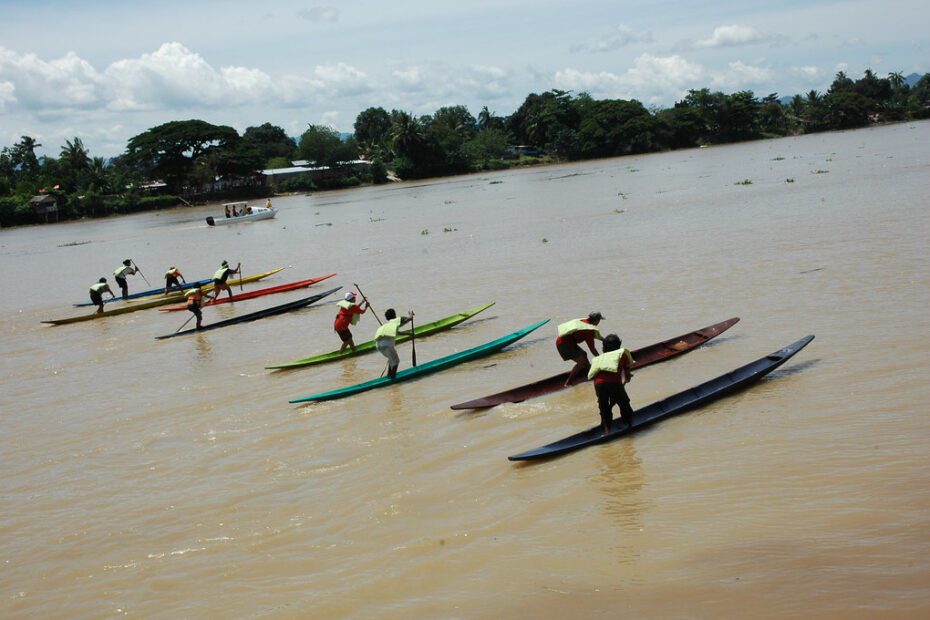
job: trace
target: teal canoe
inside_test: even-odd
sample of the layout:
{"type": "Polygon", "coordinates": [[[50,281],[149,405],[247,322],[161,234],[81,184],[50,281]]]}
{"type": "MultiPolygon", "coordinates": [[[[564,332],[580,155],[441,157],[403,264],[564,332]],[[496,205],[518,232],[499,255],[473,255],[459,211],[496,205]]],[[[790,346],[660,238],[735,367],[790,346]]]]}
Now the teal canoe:
{"type": "Polygon", "coordinates": [[[332,400],[342,398],[366,391],[412,379],[446,369],[456,365],[484,357],[492,354],[517,341],[547,323],[550,319],[546,319],[493,341],[464,351],[433,360],[415,367],[408,368],[397,373],[394,379],[383,377],[351,386],[296,399],[290,400],[291,404],[332,400]]]}

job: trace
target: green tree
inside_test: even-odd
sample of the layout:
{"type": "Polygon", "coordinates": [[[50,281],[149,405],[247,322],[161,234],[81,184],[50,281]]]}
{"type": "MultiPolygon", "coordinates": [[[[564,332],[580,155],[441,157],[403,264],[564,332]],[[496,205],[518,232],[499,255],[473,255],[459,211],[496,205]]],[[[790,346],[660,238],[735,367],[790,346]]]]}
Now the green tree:
{"type": "Polygon", "coordinates": [[[391,146],[394,152],[395,156],[408,158],[415,161],[422,151],[426,143],[426,137],[423,128],[418,120],[408,113],[400,111],[395,114],[393,119],[390,136],[391,146]]]}
{"type": "Polygon", "coordinates": [[[507,146],[507,133],[500,129],[489,128],[480,132],[468,141],[462,145],[462,150],[468,160],[482,167],[486,167],[492,159],[501,158],[507,146]]]}
{"type": "Polygon", "coordinates": [[[291,158],[297,152],[297,144],[295,140],[286,134],[283,128],[267,123],[254,127],[248,127],[243,134],[239,145],[240,157],[247,158],[255,157],[263,165],[270,160],[277,157],[291,158]]]}
{"type": "Polygon", "coordinates": [[[205,174],[204,169],[214,167],[212,163],[199,160],[217,152],[235,149],[240,137],[233,127],[213,125],[201,120],[172,121],[150,129],[130,139],[127,147],[126,156],[151,178],[163,179],[172,193],[180,193],[188,180],[202,180],[205,174]]]}
{"type": "Polygon", "coordinates": [[[14,167],[18,167],[18,180],[28,182],[36,180],[39,170],[39,164],[38,159],[35,153],[35,149],[43,145],[36,142],[34,138],[27,136],[22,136],[20,141],[11,148],[10,155],[14,167]]]}
{"type": "Polygon", "coordinates": [[[386,110],[380,107],[370,107],[359,113],[354,123],[354,134],[363,152],[370,155],[379,154],[383,151],[389,138],[392,123],[391,117],[386,110]]]}

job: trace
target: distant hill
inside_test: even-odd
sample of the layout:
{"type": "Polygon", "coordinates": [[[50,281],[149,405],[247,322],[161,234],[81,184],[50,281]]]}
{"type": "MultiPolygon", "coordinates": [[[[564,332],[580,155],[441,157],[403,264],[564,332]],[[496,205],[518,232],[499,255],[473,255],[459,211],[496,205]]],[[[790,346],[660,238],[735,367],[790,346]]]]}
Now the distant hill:
{"type": "Polygon", "coordinates": [[[906,77],[905,82],[909,87],[913,88],[922,76],[917,73],[912,73],[906,77]]]}

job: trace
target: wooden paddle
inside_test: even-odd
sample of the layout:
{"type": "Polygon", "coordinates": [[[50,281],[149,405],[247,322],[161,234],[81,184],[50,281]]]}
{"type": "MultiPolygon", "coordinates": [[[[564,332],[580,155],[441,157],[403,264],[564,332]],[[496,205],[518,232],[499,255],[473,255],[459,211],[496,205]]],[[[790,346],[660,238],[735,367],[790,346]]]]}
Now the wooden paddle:
{"type": "Polygon", "coordinates": [[[410,323],[411,334],[412,356],[412,366],[415,367],[417,366],[417,362],[415,344],[415,330],[412,311],[411,310],[410,323]]]}
{"type": "Polygon", "coordinates": [[[361,290],[357,283],[352,283],[362,296],[364,301],[368,304],[368,306],[371,310],[379,325],[383,325],[382,321],[381,321],[376,312],[371,305],[370,302],[365,295],[361,290]]]}
{"type": "Polygon", "coordinates": [[[133,266],[137,272],[141,275],[148,286],[152,286],[151,285],[141,270],[138,266],[133,260],[132,262],[133,266]]]}
{"type": "Polygon", "coordinates": [[[191,313],[191,317],[190,317],[173,333],[177,333],[181,331],[196,315],[192,314],[191,313]]]}
{"type": "Polygon", "coordinates": [[[241,268],[241,260],[237,265],[237,270],[240,277],[240,292],[244,291],[243,290],[243,284],[242,279],[243,281],[243,276],[241,268]]]}

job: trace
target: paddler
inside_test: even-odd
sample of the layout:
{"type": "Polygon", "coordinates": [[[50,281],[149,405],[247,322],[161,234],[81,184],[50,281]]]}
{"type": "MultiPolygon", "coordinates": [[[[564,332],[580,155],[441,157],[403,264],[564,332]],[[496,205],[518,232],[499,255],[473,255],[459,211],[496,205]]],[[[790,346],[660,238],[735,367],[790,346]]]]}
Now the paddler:
{"type": "Polygon", "coordinates": [[[128,284],[126,280],[127,276],[136,274],[137,272],[132,263],[131,259],[126,259],[120,267],[116,270],[114,272],[115,279],[117,284],[120,288],[124,299],[128,298],[128,284]]]}
{"type": "Polygon", "coordinates": [[[224,260],[221,264],[221,267],[215,273],[213,277],[214,293],[213,299],[216,300],[223,289],[228,292],[230,299],[233,295],[230,288],[227,283],[229,276],[235,274],[240,274],[240,268],[238,264],[235,270],[230,269],[228,262],[224,260]]]}
{"type": "Polygon", "coordinates": [[[366,298],[361,305],[356,303],[357,294],[354,292],[345,293],[344,299],[337,304],[339,309],[334,322],[334,330],[340,338],[342,342],[340,353],[349,347],[355,352],[355,346],[352,334],[349,327],[358,323],[361,315],[368,309],[368,302],[366,298]]]}
{"type": "Polygon", "coordinates": [[[173,266],[165,273],[165,279],[166,283],[165,288],[165,295],[168,294],[171,287],[177,287],[178,291],[182,290],[181,282],[186,283],[185,279],[177,267],[173,266]]]}
{"type": "Polygon", "coordinates": [[[396,375],[400,360],[396,350],[395,345],[398,329],[405,324],[411,321],[415,315],[412,310],[408,312],[407,316],[398,318],[394,309],[390,308],[385,311],[385,316],[386,322],[376,331],[375,338],[376,349],[388,359],[388,377],[393,380],[396,375]]]}
{"type": "Polygon", "coordinates": [[[621,346],[622,342],[618,335],[610,334],[603,339],[603,353],[593,358],[587,377],[594,381],[594,388],[601,418],[601,424],[605,435],[610,432],[613,419],[612,409],[614,405],[620,406],[621,418],[625,423],[625,428],[632,427],[634,412],[624,386],[631,378],[630,369],[634,361],[629,350],[621,346]]]}
{"type": "Polygon", "coordinates": [[[594,343],[595,339],[604,340],[596,327],[603,318],[600,312],[591,312],[586,319],[579,318],[558,325],[558,336],[556,340],[556,347],[562,359],[566,361],[574,361],[575,365],[570,372],[564,386],[571,386],[576,377],[587,371],[589,366],[587,356],[579,345],[583,341],[594,356],[598,356],[594,343]]]}
{"type": "Polygon", "coordinates": [[[203,290],[198,286],[196,286],[186,293],[187,305],[187,310],[193,314],[196,318],[196,329],[202,329],[202,313],[201,309],[203,302],[203,290]]]}
{"type": "Polygon", "coordinates": [[[105,277],[101,277],[98,282],[90,286],[89,293],[91,302],[97,306],[97,310],[96,313],[104,313],[102,293],[109,293],[115,300],[115,296],[109,286],[105,277]]]}
{"type": "Polygon", "coordinates": [[[266,198],[265,208],[267,209],[271,209],[272,207],[272,202],[269,196],[268,198],[266,198]]]}

